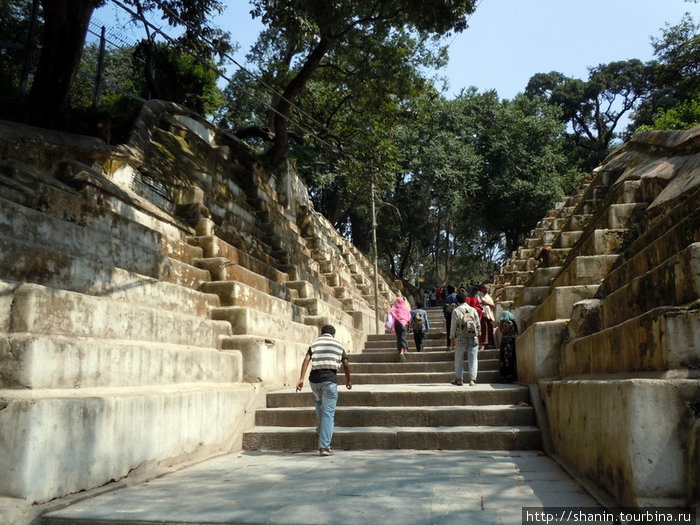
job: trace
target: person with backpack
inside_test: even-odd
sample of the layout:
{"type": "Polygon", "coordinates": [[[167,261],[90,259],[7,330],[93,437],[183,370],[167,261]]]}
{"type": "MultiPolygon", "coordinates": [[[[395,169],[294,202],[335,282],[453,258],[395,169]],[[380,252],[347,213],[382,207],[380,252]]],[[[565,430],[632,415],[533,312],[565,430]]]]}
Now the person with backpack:
{"type": "Polygon", "coordinates": [[[464,362],[465,352],[468,356],[469,374],[470,379],[469,386],[475,386],[478,368],[478,338],[480,334],[480,322],[478,312],[466,302],[466,297],[462,294],[458,294],[456,298],[458,306],[453,310],[449,333],[450,341],[450,346],[455,352],[454,362],[455,366],[455,379],[451,384],[457,386],[463,386],[464,362]]]}
{"type": "Polygon", "coordinates": [[[443,314],[445,319],[446,325],[446,344],[448,349],[450,349],[450,331],[452,315],[453,310],[457,307],[457,295],[455,292],[455,287],[452,285],[447,285],[447,295],[445,298],[443,308],[443,314]]]}
{"type": "Polygon", "coordinates": [[[424,338],[429,329],[429,323],[427,313],[423,308],[423,303],[419,301],[416,306],[416,309],[411,311],[411,329],[413,333],[414,341],[418,352],[422,352],[424,338]]]}

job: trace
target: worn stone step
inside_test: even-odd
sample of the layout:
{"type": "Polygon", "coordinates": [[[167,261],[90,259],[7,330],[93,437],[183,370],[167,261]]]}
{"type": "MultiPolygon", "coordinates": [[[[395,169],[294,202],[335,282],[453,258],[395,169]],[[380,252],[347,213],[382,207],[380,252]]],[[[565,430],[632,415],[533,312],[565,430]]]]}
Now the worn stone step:
{"type": "Polygon", "coordinates": [[[26,332],[34,334],[61,335],[77,337],[92,337],[100,339],[118,339],[136,341],[149,341],[214,348],[218,348],[220,336],[231,334],[231,327],[226,323],[180,312],[163,310],[135,304],[124,307],[124,302],[26,283],[19,286],[14,292],[8,331],[15,333],[26,332]]]}
{"type": "Polygon", "coordinates": [[[255,396],[255,387],[247,383],[179,384],[172,385],[96,389],[0,390],[4,406],[0,413],[0,441],[3,445],[3,452],[0,456],[0,470],[8,475],[0,476],[0,492],[5,497],[23,498],[30,502],[41,502],[107,484],[111,480],[123,478],[132,470],[149,463],[157,463],[167,458],[202,458],[229,450],[238,430],[239,421],[230,415],[243,412],[255,396]],[[77,447],[76,443],[90,444],[77,447]]]}
{"type": "Polygon", "coordinates": [[[221,257],[227,259],[230,263],[240,265],[240,266],[280,284],[289,280],[288,274],[280,271],[274,267],[274,260],[268,257],[267,260],[261,260],[238,248],[227,243],[221,239],[215,236],[197,236],[187,238],[189,243],[195,246],[201,247],[203,254],[203,258],[214,258],[221,257]]]}
{"type": "MultiPolygon", "coordinates": [[[[269,387],[278,387],[296,384],[302,361],[312,340],[303,342],[291,341],[286,338],[275,338],[268,336],[244,335],[224,336],[221,341],[221,349],[239,352],[242,356],[243,380],[253,382],[263,382],[269,387]]],[[[282,336],[281,332],[274,335],[282,336]]]]}
{"type": "Polygon", "coordinates": [[[289,288],[283,283],[286,279],[281,283],[271,280],[266,277],[234,263],[223,257],[217,257],[215,258],[205,258],[195,260],[195,265],[198,267],[208,271],[211,275],[211,281],[237,281],[268,294],[288,301],[291,300],[291,293],[289,288]]]}
{"type": "Polygon", "coordinates": [[[139,236],[149,238],[143,227],[132,233],[125,232],[126,241],[110,233],[91,229],[5,200],[0,198],[0,235],[6,248],[1,251],[3,274],[12,278],[11,272],[41,272],[43,264],[45,274],[57,280],[61,271],[67,272],[76,259],[89,260],[92,264],[119,268],[143,275],[195,288],[202,282],[209,280],[209,274],[163,254],[159,236],[153,233],[159,242],[145,243],[139,236]],[[56,269],[51,265],[56,258],[56,269]]]}
{"type": "MultiPolygon", "coordinates": [[[[527,450],[540,449],[540,430],[533,426],[501,426],[497,427],[481,426],[467,427],[336,427],[333,437],[333,448],[343,450],[404,449],[427,450],[527,450]]],[[[255,432],[244,433],[243,441],[245,450],[271,450],[308,451],[317,449],[317,437],[313,428],[295,429],[282,429],[278,427],[257,427],[255,432]]]]}
{"type": "MultiPolygon", "coordinates": [[[[606,295],[626,284],[636,277],[644,274],[663,263],[670,255],[683,251],[690,245],[698,241],[697,232],[700,228],[700,209],[695,204],[696,200],[690,197],[693,208],[689,210],[691,203],[673,209],[673,213],[666,217],[659,219],[636,240],[632,244],[624,260],[612,270],[601,285],[601,292],[606,295]]],[[[700,189],[693,197],[700,198],[700,189]]]]}
{"type": "MultiPolygon", "coordinates": [[[[530,399],[528,387],[514,384],[478,384],[474,387],[458,387],[447,384],[409,385],[359,385],[351,390],[346,390],[342,385],[342,377],[340,377],[338,406],[389,406],[393,407],[410,406],[434,406],[501,405],[505,404],[512,405],[523,403],[529,404],[530,399]]],[[[266,398],[268,408],[295,407],[304,407],[313,406],[314,402],[313,394],[305,388],[302,392],[298,393],[291,389],[268,392],[266,398]]]]}
{"type": "Polygon", "coordinates": [[[236,281],[212,281],[202,285],[200,290],[215,295],[219,298],[221,307],[239,307],[252,308],[269,314],[291,319],[296,322],[303,323],[304,317],[309,313],[302,307],[298,306],[291,302],[259,290],[246,284],[236,281]]]}
{"type": "Polygon", "coordinates": [[[170,344],[158,342],[133,342],[111,339],[77,338],[68,336],[22,334],[8,334],[0,340],[0,355],[6,356],[0,363],[0,388],[27,388],[32,389],[116,387],[135,387],[149,385],[206,382],[236,382],[242,380],[242,358],[240,352],[170,344]]]}
{"type": "Polygon", "coordinates": [[[572,465],[577,465],[579,474],[600,482],[600,486],[620,502],[640,507],[659,506],[672,507],[686,504],[688,479],[697,479],[698,464],[687,447],[697,439],[697,419],[692,416],[689,421],[688,407],[700,404],[700,380],[612,377],[546,381],[540,387],[551,428],[559,430],[551,435],[558,457],[572,465]],[[611,469],[617,472],[625,472],[624,476],[610,476],[611,469]]]}
{"type": "Polygon", "coordinates": [[[551,288],[535,311],[526,319],[525,324],[528,326],[541,321],[547,321],[570,318],[574,303],[586,299],[592,298],[598,290],[599,285],[595,284],[593,285],[561,286],[551,288]]]}
{"type": "Polygon", "coordinates": [[[561,372],[564,377],[583,374],[624,372],[654,370],[658,371],[674,369],[693,368],[700,366],[700,347],[697,343],[698,334],[696,328],[700,322],[700,303],[696,301],[685,307],[664,306],[656,308],[619,324],[567,343],[561,353],[561,372]]]}
{"type": "MultiPolygon", "coordinates": [[[[219,304],[218,297],[184,286],[132,272],[81,257],[62,254],[44,246],[28,244],[24,241],[6,238],[0,234],[0,278],[7,278],[17,281],[31,282],[53,288],[97,296],[108,297],[114,300],[172,310],[186,311],[196,315],[208,315],[209,309],[219,304]]],[[[192,286],[204,278],[209,279],[209,274],[193,267],[188,267],[192,272],[192,286]]],[[[176,261],[172,262],[184,269],[185,265],[176,261]]]]}
{"type": "Polygon", "coordinates": [[[550,288],[549,286],[525,286],[522,290],[520,296],[515,301],[515,306],[535,305],[540,303],[544,295],[550,288]]]}
{"type": "Polygon", "coordinates": [[[571,248],[578,240],[581,236],[583,232],[575,230],[568,230],[566,231],[561,231],[560,235],[550,244],[555,248],[571,248]]]}
{"type": "Polygon", "coordinates": [[[252,308],[242,307],[219,307],[212,310],[212,319],[229,322],[234,335],[248,335],[262,337],[271,337],[278,334],[284,334],[285,339],[299,343],[311,343],[318,335],[318,328],[296,322],[290,319],[266,313],[252,308]]]}
{"type": "MultiPolygon", "coordinates": [[[[494,426],[514,426],[535,425],[534,409],[529,406],[496,405],[481,406],[381,407],[338,407],[335,416],[335,427],[365,427],[370,426],[393,427],[422,427],[473,426],[485,425],[494,426]]],[[[316,427],[316,415],[314,407],[295,407],[293,408],[273,408],[256,410],[255,424],[261,426],[288,427],[316,427]]]]}
{"type": "Polygon", "coordinates": [[[553,286],[557,287],[562,286],[587,285],[599,284],[608,274],[613,265],[620,255],[616,254],[609,254],[607,255],[601,255],[577,256],[554,281],[553,286]]]}
{"type": "Polygon", "coordinates": [[[700,296],[700,241],[680,251],[647,272],[642,274],[623,285],[606,297],[603,306],[603,327],[610,327],[650,310],[659,305],[677,306],[692,302],[700,296]]]}
{"type": "Polygon", "coordinates": [[[540,378],[558,377],[560,370],[559,346],[566,334],[565,330],[569,322],[568,319],[555,320],[539,322],[521,329],[521,334],[516,341],[518,380],[526,384],[536,384],[540,378]]]}

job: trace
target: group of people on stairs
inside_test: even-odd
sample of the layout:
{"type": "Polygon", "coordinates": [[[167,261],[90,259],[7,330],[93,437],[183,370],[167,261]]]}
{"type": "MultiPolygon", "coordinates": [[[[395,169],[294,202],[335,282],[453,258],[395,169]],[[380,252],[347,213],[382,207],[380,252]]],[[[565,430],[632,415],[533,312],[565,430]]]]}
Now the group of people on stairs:
{"type": "MultiPolygon", "coordinates": [[[[469,386],[475,386],[477,377],[479,349],[494,347],[493,310],[495,306],[488,292],[488,285],[483,285],[470,294],[462,287],[458,292],[451,284],[444,299],[443,311],[447,329],[447,347],[454,352],[455,378],[450,384],[461,387],[464,382],[464,359],[466,354],[468,360],[469,386]]],[[[346,389],[352,389],[349,361],[344,347],[335,337],[335,328],[331,325],[324,325],[321,330],[321,335],[312,342],[303,360],[299,379],[296,386],[297,392],[302,390],[307,371],[310,365],[309,381],[315,404],[319,452],[319,456],[330,456],[334,454],[331,448],[331,442],[334,430],[334,419],[338,396],[337,387],[337,372],[343,367],[345,374],[346,389]]],[[[385,328],[395,334],[398,355],[403,362],[408,351],[407,332],[412,331],[417,351],[422,352],[425,335],[430,329],[429,319],[422,302],[418,302],[412,311],[404,297],[398,297],[387,314],[385,328]]],[[[501,335],[500,358],[500,370],[501,380],[508,382],[516,381],[515,339],[518,333],[514,317],[510,311],[503,311],[498,327],[501,335]]]]}
{"type": "MultiPolygon", "coordinates": [[[[494,316],[495,304],[489,293],[488,284],[483,284],[468,291],[464,286],[457,291],[451,284],[446,287],[443,302],[443,311],[446,327],[446,345],[448,349],[454,351],[455,377],[451,384],[458,386],[464,385],[464,358],[468,359],[469,385],[475,386],[478,370],[478,351],[488,348],[496,348],[494,334],[494,316]]],[[[428,317],[420,300],[412,311],[403,297],[398,297],[386,317],[385,328],[396,335],[397,352],[401,361],[405,361],[405,355],[408,351],[407,332],[412,331],[417,351],[422,351],[426,333],[429,329],[428,317]]],[[[515,339],[517,335],[517,325],[511,312],[503,311],[497,327],[501,335],[500,354],[500,377],[502,382],[514,382],[517,377],[515,354],[515,339]]]]}

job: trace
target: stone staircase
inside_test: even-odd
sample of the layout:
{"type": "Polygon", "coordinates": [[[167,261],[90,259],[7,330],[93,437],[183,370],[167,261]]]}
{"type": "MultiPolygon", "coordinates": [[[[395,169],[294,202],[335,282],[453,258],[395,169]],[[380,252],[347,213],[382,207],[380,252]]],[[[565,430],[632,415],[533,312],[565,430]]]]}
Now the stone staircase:
{"type": "Polygon", "coordinates": [[[526,247],[516,251],[497,281],[498,310],[512,309],[522,331],[516,342],[519,381],[538,385],[549,419],[555,453],[572,470],[594,481],[620,504],[631,506],[666,505],[693,505],[700,497],[700,417],[700,339],[700,278],[700,156],[700,127],[684,132],[641,133],[616,151],[586,180],[578,194],[554,208],[526,240],[526,247]],[[544,244],[552,246],[550,267],[538,267],[534,258],[544,244]]]}
{"type": "MultiPolygon", "coordinates": [[[[427,308],[431,327],[421,353],[415,352],[411,333],[408,338],[411,350],[403,363],[397,359],[394,334],[371,334],[362,352],[349,354],[353,385],[350,392],[343,387],[343,376],[339,373],[339,393],[333,448],[348,450],[385,449],[453,450],[477,449],[495,450],[540,449],[540,433],[535,424],[535,413],[529,402],[529,392],[526,386],[489,383],[497,378],[498,350],[480,351],[478,385],[474,387],[456,387],[449,384],[454,377],[453,353],[445,350],[445,330],[442,308],[427,308]]],[[[315,430],[316,421],[313,399],[306,380],[305,392],[297,393],[291,389],[267,393],[266,408],[258,409],[255,415],[256,427],[243,435],[243,447],[248,450],[308,451],[317,449],[315,430]]]]}
{"type": "MultiPolygon", "coordinates": [[[[232,138],[217,136],[218,144],[205,142],[216,135],[211,126],[182,108],[155,101],[146,105],[135,142],[112,150],[98,140],[43,131],[0,121],[0,463],[0,499],[30,505],[101,486],[135,471],[143,473],[239,448],[248,414],[264,389],[294,383],[302,357],[321,324],[333,322],[347,347],[362,344],[374,326],[373,297],[364,285],[371,277],[370,264],[312,210],[303,186],[290,169],[283,180],[265,180],[250,159],[232,138]],[[165,166],[173,170],[194,169],[203,187],[164,183],[149,176],[165,166]],[[283,183],[288,185],[286,198],[279,198],[283,183]],[[182,154],[183,162],[173,164],[172,157],[182,154]],[[307,206],[299,217],[290,211],[307,206]],[[183,151],[167,148],[176,143],[183,151]]],[[[392,290],[381,278],[379,304],[385,307],[392,290]]]]}

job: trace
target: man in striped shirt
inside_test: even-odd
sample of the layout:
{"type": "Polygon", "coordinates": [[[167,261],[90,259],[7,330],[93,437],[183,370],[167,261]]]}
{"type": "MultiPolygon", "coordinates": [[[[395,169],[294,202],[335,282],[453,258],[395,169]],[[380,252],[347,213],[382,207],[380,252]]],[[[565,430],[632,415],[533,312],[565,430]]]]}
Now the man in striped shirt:
{"type": "Polygon", "coordinates": [[[304,359],[299,380],[296,386],[296,392],[302,390],[305,374],[311,362],[311,371],[309,375],[309,384],[314,395],[319,437],[319,455],[324,456],[334,455],[330,445],[334,428],[334,416],[338,396],[337,389],[337,372],[342,364],[345,374],[347,390],[352,388],[348,358],[342,345],[334,336],[336,331],[332,325],[326,325],[322,327],[320,337],[313,341],[304,359]]]}

